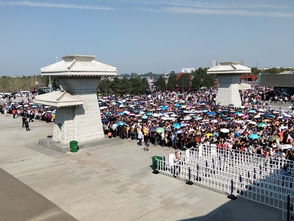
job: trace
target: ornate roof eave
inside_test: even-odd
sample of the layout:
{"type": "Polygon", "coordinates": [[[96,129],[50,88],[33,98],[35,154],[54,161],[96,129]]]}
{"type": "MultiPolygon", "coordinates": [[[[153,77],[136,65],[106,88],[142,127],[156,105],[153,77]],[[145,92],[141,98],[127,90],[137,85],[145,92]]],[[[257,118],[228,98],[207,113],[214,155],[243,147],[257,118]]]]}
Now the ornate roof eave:
{"type": "Polygon", "coordinates": [[[78,76],[82,77],[89,76],[115,76],[118,74],[114,72],[42,72],[41,75],[46,76],[62,76],[66,77],[73,76],[78,76]]]}
{"type": "Polygon", "coordinates": [[[83,105],[83,101],[80,97],[76,95],[72,95],[65,91],[55,91],[53,92],[41,95],[36,96],[36,97],[34,100],[35,103],[43,104],[44,105],[53,106],[58,108],[63,107],[76,106],[83,105]]]}

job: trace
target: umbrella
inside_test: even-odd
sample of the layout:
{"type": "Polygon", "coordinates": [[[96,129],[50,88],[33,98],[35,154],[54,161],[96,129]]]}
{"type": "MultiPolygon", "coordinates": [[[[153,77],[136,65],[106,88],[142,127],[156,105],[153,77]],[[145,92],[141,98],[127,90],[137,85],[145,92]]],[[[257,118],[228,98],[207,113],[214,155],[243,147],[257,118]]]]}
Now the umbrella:
{"type": "Polygon", "coordinates": [[[170,128],[165,128],[165,131],[169,132],[173,130],[170,128]]]}
{"type": "Polygon", "coordinates": [[[192,116],[196,119],[194,120],[201,120],[203,118],[198,116],[192,116]]]}
{"type": "Polygon", "coordinates": [[[228,123],[223,121],[218,124],[222,125],[226,125],[228,123]]]}
{"type": "Polygon", "coordinates": [[[192,119],[191,116],[187,115],[189,116],[185,116],[184,119],[185,120],[191,120],[192,119]]]}
{"type": "Polygon", "coordinates": [[[116,125],[121,126],[125,124],[125,123],[121,121],[120,121],[116,123],[118,124],[116,125]]]}
{"type": "Polygon", "coordinates": [[[156,127],[152,127],[148,130],[151,132],[152,132],[156,131],[156,127]]]}
{"type": "Polygon", "coordinates": [[[257,123],[253,121],[249,121],[248,120],[249,124],[256,125],[257,123]]]}
{"type": "Polygon", "coordinates": [[[169,121],[175,121],[177,119],[170,117],[165,117],[161,119],[169,121]]]}
{"type": "Polygon", "coordinates": [[[174,113],[169,116],[173,117],[177,117],[177,114],[174,113]]]}
{"type": "Polygon", "coordinates": [[[285,114],[282,116],[287,117],[289,117],[290,119],[291,115],[289,114],[285,114]]]}
{"type": "Polygon", "coordinates": [[[266,124],[264,123],[260,123],[256,126],[259,127],[266,127],[266,124]]]}
{"type": "Polygon", "coordinates": [[[249,113],[256,113],[256,111],[252,109],[247,112],[249,113]]]}
{"type": "Polygon", "coordinates": [[[181,127],[185,127],[190,125],[187,123],[183,123],[182,122],[181,127]]]}
{"type": "Polygon", "coordinates": [[[223,133],[229,133],[230,131],[230,130],[226,128],[222,128],[219,130],[223,133]]]}
{"type": "Polygon", "coordinates": [[[215,112],[207,112],[207,114],[212,116],[216,114],[215,112]]]}
{"type": "Polygon", "coordinates": [[[176,107],[181,107],[181,105],[179,104],[175,104],[176,107]]]}
{"type": "Polygon", "coordinates": [[[151,113],[150,112],[145,115],[150,116],[153,114],[151,113]]]}
{"type": "Polygon", "coordinates": [[[155,117],[157,117],[162,116],[160,114],[156,113],[152,115],[155,117]]]}
{"type": "Polygon", "coordinates": [[[183,131],[182,130],[178,130],[177,129],[176,134],[183,133],[183,131]]]}
{"type": "Polygon", "coordinates": [[[108,118],[104,118],[103,120],[102,118],[102,123],[108,123],[109,121],[109,119],[108,118]]]}
{"type": "Polygon", "coordinates": [[[177,123],[175,123],[174,122],[173,127],[177,129],[181,128],[181,124],[177,123]]]}
{"type": "Polygon", "coordinates": [[[163,133],[164,132],[164,128],[160,127],[156,129],[156,132],[159,133],[163,133]]]}
{"type": "Polygon", "coordinates": [[[237,116],[238,116],[242,113],[238,112],[233,113],[237,116]]]}
{"type": "Polygon", "coordinates": [[[245,114],[247,115],[243,115],[242,118],[242,119],[246,119],[249,118],[249,115],[245,114]]]}
{"type": "Polygon", "coordinates": [[[163,110],[167,110],[168,107],[166,106],[161,106],[162,111],[163,110]]]}
{"type": "Polygon", "coordinates": [[[290,144],[283,144],[285,145],[281,145],[280,144],[279,149],[283,150],[286,149],[291,149],[292,147],[292,145],[290,144]]]}
{"type": "Polygon", "coordinates": [[[140,118],[144,119],[148,119],[148,116],[146,115],[144,115],[140,118]]]}
{"type": "Polygon", "coordinates": [[[248,137],[251,139],[258,139],[259,137],[259,135],[257,134],[250,134],[248,137]]]}

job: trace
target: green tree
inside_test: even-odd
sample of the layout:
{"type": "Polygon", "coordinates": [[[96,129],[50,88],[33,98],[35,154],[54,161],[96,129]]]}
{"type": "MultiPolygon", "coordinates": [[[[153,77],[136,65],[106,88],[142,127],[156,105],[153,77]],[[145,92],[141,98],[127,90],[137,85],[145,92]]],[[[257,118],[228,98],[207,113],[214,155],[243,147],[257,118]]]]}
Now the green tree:
{"type": "Polygon", "coordinates": [[[202,85],[203,86],[209,88],[214,87],[215,85],[215,76],[210,74],[205,74],[204,76],[203,74],[202,85]]]}
{"type": "Polygon", "coordinates": [[[198,75],[194,75],[192,80],[191,85],[192,90],[196,91],[200,89],[201,85],[201,77],[198,75]]]}
{"type": "Polygon", "coordinates": [[[167,82],[166,89],[172,91],[174,91],[176,89],[177,81],[175,72],[171,72],[169,78],[167,82]]]}
{"type": "Polygon", "coordinates": [[[182,74],[179,78],[177,82],[177,84],[181,91],[187,91],[190,87],[190,79],[191,75],[189,74],[182,74]]]}
{"type": "Polygon", "coordinates": [[[141,90],[140,88],[141,92],[143,92],[149,91],[149,86],[148,82],[146,78],[142,78],[141,82],[140,86],[141,84],[141,90]]]}
{"type": "Polygon", "coordinates": [[[165,90],[166,86],[166,83],[164,78],[162,77],[164,76],[160,76],[156,82],[155,83],[156,89],[161,91],[165,90]]]}

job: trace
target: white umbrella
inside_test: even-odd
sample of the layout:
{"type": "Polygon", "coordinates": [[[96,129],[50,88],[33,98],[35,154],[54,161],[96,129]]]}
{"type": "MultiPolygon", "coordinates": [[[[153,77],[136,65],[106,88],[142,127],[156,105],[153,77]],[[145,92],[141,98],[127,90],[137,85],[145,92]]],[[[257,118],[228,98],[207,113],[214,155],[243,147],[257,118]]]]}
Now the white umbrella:
{"type": "Polygon", "coordinates": [[[230,131],[230,130],[226,128],[222,128],[219,130],[223,133],[229,133],[230,131]]]}
{"type": "Polygon", "coordinates": [[[184,119],[185,120],[191,120],[192,119],[191,116],[187,115],[189,116],[185,116],[184,119]]]}
{"type": "Polygon", "coordinates": [[[279,149],[283,150],[286,149],[291,149],[292,147],[292,145],[288,144],[283,144],[285,145],[281,145],[280,144],[279,149]]]}

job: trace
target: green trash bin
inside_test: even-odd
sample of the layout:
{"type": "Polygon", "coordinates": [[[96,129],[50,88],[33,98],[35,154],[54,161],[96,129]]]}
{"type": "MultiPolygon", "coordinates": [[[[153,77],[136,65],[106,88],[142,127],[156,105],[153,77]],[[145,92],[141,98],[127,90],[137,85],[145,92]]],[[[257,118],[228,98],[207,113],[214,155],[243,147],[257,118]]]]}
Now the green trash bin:
{"type": "Polygon", "coordinates": [[[77,152],[79,148],[78,147],[78,142],[73,140],[74,141],[70,141],[70,151],[73,152],[77,152]]]}
{"type": "Polygon", "coordinates": [[[153,170],[155,170],[159,169],[159,161],[157,160],[163,160],[163,157],[161,156],[153,156],[152,159],[152,166],[153,170]]]}

